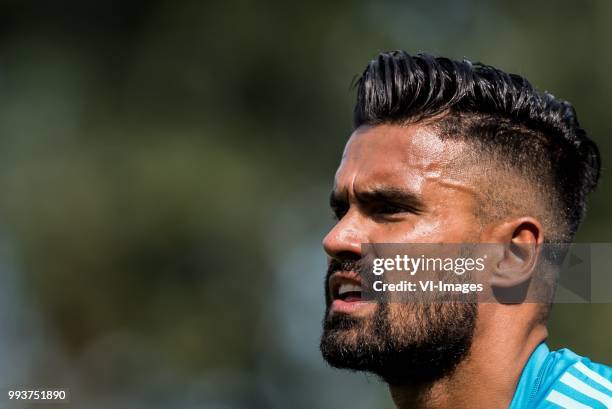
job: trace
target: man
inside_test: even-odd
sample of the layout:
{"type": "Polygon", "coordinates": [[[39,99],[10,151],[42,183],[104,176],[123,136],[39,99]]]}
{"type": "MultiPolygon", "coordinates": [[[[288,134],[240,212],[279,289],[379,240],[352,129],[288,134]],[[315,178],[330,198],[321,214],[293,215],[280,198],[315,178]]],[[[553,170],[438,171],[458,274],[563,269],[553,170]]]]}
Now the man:
{"type": "Polygon", "coordinates": [[[496,268],[488,272],[490,281],[500,288],[510,288],[530,278],[535,249],[547,243],[570,243],[585,213],[587,195],[596,187],[600,170],[599,150],[582,129],[570,104],[535,90],[524,78],[482,64],[398,52],[382,53],[368,65],[357,84],[358,95],[354,111],[354,131],[347,144],[335,177],[330,203],[338,221],[322,242],[330,262],[325,286],[327,306],[321,343],[323,358],[334,367],[374,373],[387,382],[397,408],[612,408],[612,370],[565,349],[552,353],[544,343],[547,337],[546,319],[550,305],[531,302],[516,303],[488,302],[407,303],[367,302],[361,298],[362,276],[366,270],[362,245],[374,243],[493,243],[506,248],[496,268]]]}

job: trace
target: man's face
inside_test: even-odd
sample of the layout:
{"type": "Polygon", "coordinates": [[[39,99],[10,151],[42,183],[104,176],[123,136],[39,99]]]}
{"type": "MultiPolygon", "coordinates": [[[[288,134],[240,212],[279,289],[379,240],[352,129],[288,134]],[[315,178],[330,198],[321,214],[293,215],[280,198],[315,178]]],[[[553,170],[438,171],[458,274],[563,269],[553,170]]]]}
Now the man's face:
{"type": "Polygon", "coordinates": [[[462,142],[442,141],[434,130],[418,124],[406,126],[383,125],[357,128],[348,142],[336,174],[331,204],[339,220],[322,242],[329,259],[329,267],[325,285],[327,305],[321,347],[324,358],[333,366],[375,373],[390,383],[422,381],[442,377],[451,371],[466,355],[470,346],[477,313],[475,303],[378,303],[361,301],[359,292],[360,276],[364,267],[361,250],[361,243],[477,243],[480,237],[480,225],[476,216],[477,194],[471,175],[461,165],[465,150],[462,142]]]}

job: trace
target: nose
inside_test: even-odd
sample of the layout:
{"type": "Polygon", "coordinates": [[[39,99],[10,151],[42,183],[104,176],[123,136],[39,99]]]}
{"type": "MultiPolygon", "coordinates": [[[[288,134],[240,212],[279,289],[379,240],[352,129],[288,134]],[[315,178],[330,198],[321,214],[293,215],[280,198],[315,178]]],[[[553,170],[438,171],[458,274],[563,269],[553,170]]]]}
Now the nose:
{"type": "Polygon", "coordinates": [[[361,244],[366,242],[366,238],[358,216],[353,212],[349,211],[328,233],[323,240],[323,246],[326,253],[331,257],[337,259],[356,259],[361,258],[361,244]]]}

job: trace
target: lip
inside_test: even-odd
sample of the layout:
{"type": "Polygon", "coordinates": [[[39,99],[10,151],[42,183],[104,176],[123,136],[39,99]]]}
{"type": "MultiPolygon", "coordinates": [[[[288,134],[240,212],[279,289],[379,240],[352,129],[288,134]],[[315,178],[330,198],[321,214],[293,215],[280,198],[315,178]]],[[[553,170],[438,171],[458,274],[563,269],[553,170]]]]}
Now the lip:
{"type": "Polygon", "coordinates": [[[355,313],[356,311],[360,310],[364,307],[370,303],[363,301],[357,301],[347,302],[343,300],[339,299],[335,299],[332,303],[330,309],[330,314],[340,313],[349,314],[355,313]]]}
{"type": "Polygon", "coordinates": [[[343,313],[348,314],[352,313],[368,304],[366,301],[346,301],[339,298],[339,289],[342,284],[353,284],[362,287],[362,281],[360,276],[357,272],[351,271],[337,271],[332,274],[328,280],[329,290],[332,298],[332,302],[330,308],[330,313],[343,313]]]}
{"type": "Polygon", "coordinates": [[[328,281],[329,289],[333,300],[338,299],[340,286],[345,283],[357,285],[361,287],[362,285],[362,281],[360,276],[357,272],[351,271],[338,271],[333,273],[330,277],[328,281]]]}

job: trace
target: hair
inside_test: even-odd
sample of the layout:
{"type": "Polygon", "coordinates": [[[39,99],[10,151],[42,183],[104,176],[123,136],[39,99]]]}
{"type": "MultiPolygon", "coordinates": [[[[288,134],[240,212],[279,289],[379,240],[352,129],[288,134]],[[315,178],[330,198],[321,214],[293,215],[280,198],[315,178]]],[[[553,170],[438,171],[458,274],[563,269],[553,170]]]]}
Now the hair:
{"type": "MultiPolygon", "coordinates": [[[[529,181],[547,215],[542,216],[549,221],[546,241],[571,242],[585,214],[587,195],[597,186],[601,165],[598,147],[580,126],[574,108],[566,101],[557,99],[549,93],[537,91],[524,77],[508,73],[488,65],[422,54],[412,56],[403,51],[384,52],[370,62],[356,83],[357,95],[353,123],[355,129],[363,125],[396,124],[403,125],[429,120],[440,131],[441,137],[462,139],[492,159],[493,164],[509,167],[529,181]]],[[[500,211],[499,203],[488,207],[500,211]]],[[[498,195],[488,194],[491,200],[498,195]]],[[[517,203],[506,203],[513,206],[517,203]]]]}

